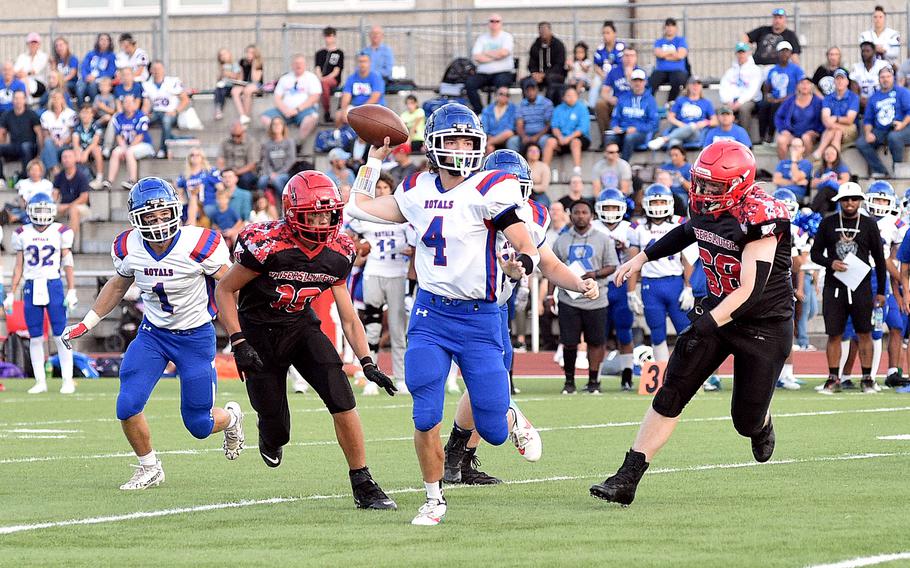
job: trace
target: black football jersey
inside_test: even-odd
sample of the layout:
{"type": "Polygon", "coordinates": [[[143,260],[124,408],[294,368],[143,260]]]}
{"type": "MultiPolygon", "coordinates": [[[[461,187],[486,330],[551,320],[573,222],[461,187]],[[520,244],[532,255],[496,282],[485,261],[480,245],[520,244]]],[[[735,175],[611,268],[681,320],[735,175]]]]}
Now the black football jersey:
{"type": "Polygon", "coordinates": [[[244,320],[257,324],[280,325],[301,321],[319,322],[309,304],[323,292],[333,286],[344,286],[352,267],[355,254],[354,244],[347,235],[339,234],[324,245],[311,251],[304,249],[284,220],[248,225],[240,235],[234,251],[234,261],[260,274],[239,291],[239,313],[244,320]]]}
{"type": "Polygon", "coordinates": [[[788,211],[783,203],[771,197],[759,187],[755,187],[740,205],[718,215],[696,215],[685,224],[687,234],[697,242],[707,282],[708,294],[702,304],[708,309],[713,309],[729,294],[740,286],[742,252],[747,243],[763,238],[777,238],[777,246],[769,278],[759,301],[749,312],[738,317],[736,321],[768,319],[787,319],[793,317],[793,291],[791,279],[791,224],[788,211]]]}

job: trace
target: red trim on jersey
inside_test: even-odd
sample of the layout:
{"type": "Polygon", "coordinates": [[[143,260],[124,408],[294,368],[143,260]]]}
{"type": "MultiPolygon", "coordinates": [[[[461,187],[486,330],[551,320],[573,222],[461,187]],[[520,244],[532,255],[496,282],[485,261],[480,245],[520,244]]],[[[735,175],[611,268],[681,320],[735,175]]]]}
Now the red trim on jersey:
{"type": "Polygon", "coordinates": [[[202,263],[212,255],[221,241],[221,236],[219,232],[208,229],[204,229],[194,249],[190,254],[190,258],[198,263],[202,263]]]}
{"type": "Polygon", "coordinates": [[[497,170],[487,175],[476,187],[481,194],[485,196],[492,187],[504,180],[511,179],[517,181],[517,177],[506,172],[497,170]]]}
{"type": "Polygon", "coordinates": [[[421,173],[419,172],[412,174],[404,179],[401,184],[402,185],[402,189],[405,193],[416,186],[417,179],[421,173]]]}
{"type": "Polygon", "coordinates": [[[547,209],[540,204],[533,200],[529,198],[528,202],[531,207],[533,214],[533,218],[534,222],[543,227],[545,226],[548,215],[547,209]]]}
{"type": "Polygon", "coordinates": [[[114,242],[114,252],[117,257],[122,260],[128,254],[127,243],[128,237],[132,230],[132,229],[120,233],[115,239],[114,242]]]}

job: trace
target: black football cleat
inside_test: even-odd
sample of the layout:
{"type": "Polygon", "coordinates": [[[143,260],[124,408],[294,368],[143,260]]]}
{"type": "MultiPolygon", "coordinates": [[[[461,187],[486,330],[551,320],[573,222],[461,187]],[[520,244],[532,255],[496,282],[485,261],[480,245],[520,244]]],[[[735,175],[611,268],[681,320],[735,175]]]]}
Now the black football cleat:
{"type": "Polygon", "coordinates": [[[462,478],[463,467],[468,450],[466,445],[470,437],[470,433],[466,436],[459,436],[457,432],[453,429],[446,444],[445,449],[444,475],[443,482],[450,484],[458,484],[463,483],[462,478]]]}
{"type": "Polygon", "coordinates": [[[752,454],[757,462],[762,463],[767,462],[772,456],[775,446],[776,438],[770,416],[768,422],[759,433],[751,437],[752,454]]]}
{"type": "Polygon", "coordinates": [[[575,384],[572,382],[566,382],[561,392],[565,395],[573,395],[577,392],[575,384]]]}
{"type": "Polygon", "coordinates": [[[840,385],[843,390],[856,390],[857,388],[854,382],[850,379],[845,379],[841,381],[841,385],[840,385]]]}
{"type": "Polygon", "coordinates": [[[477,469],[482,464],[475,454],[477,448],[469,448],[465,453],[464,458],[462,463],[460,483],[467,485],[491,485],[503,483],[501,480],[477,469]]]}
{"type": "Polygon", "coordinates": [[[274,451],[267,450],[260,445],[259,450],[261,457],[268,467],[272,468],[276,468],[280,466],[282,460],[283,452],[282,447],[274,451]]]}
{"type": "Polygon", "coordinates": [[[907,379],[903,377],[901,373],[895,372],[887,376],[885,381],[885,385],[890,388],[897,388],[901,387],[906,386],[910,383],[907,379]]]}
{"type": "Polygon", "coordinates": [[[621,377],[621,389],[624,391],[631,391],[633,388],[633,383],[632,381],[633,373],[632,369],[623,369],[621,377]]]}
{"type": "Polygon", "coordinates": [[[630,449],[617,473],[606,479],[603,483],[593,485],[590,489],[591,495],[597,498],[627,506],[633,502],[638,484],[649,466],[644,454],[630,449]]]}
{"type": "Polygon", "coordinates": [[[367,467],[360,469],[350,473],[350,477],[355,505],[360,509],[381,510],[397,510],[397,505],[392,499],[388,497],[380,487],[373,479],[367,467]]]}

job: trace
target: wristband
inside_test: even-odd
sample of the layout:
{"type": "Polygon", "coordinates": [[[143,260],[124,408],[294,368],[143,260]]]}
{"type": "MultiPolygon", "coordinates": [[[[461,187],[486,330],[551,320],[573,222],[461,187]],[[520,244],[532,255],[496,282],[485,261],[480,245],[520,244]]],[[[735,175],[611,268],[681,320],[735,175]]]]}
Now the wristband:
{"type": "Polygon", "coordinates": [[[96,326],[100,322],[102,318],[98,316],[94,310],[90,310],[83,318],[82,322],[89,331],[96,326]]]}
{"type": "Polygon", "coordinates": [[[242,331],[238,332],[237,332],[230,335],[229,340],[232,345],[236,342],[238,342],[245,339],[244,333],[242,331]]]}
{"type": "Polygon", "coordinates": [[[364,368],[370,365],[374,365],[375,367],[375,364],[372,359],[370,355],[363,357],[359,359],[360,365],[364,368]]]}
{"type": "Polygon", "coordinates": [[[377,158],[369,157],[365,165],[361,166],[351,190],[353,192],[365,194],[372,198],[375,198],[375,187],[380,175],[382,162],[377,158]]]}

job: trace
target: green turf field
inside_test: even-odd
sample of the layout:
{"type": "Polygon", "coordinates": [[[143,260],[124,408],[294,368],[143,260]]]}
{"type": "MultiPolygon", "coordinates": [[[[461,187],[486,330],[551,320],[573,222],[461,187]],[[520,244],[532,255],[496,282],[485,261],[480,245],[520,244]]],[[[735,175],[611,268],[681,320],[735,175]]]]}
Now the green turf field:
{"type": "MultiPolygon", "coordinates": [[[[495,487],[448,488],[449,513],[440,527],[411,527],[408,522],[425,499],[411,440],[410,399],[404,396],[360,398],[369,464],[377,480],[400,504],[397,512],[355,511],[343,456],[335,443],[331,422],[315,394],[292,395],[293,436],[280,469],[266,469],[256,450],[255,415],[246,415],[247,450],[236,463],[224,460],[220,434],[199,442],[183,430],[176,381],[162,380],[146,410],[167,477],[163,485],[140,493],[117,489],[132,473],[133,458],[114,415],[116,380],[81,381],[76,396],[25,394],[32,381],[8,381],[0,399],[0,566],[260,565],[265,566],[802,566],[910,550],[905,528],[910,517],[910,440],[881,440],[877,437],[910,434],[910,396],[896,394],[819,396],[808,385],[800,392],[777,392],[773,405],[778,446],[771,463],[759,465],[753,462],[748,440],[737,436],[729,420],[729,391],[699,394],[687,410],[678,431],[643,480],[635,503],[627,510],[589,497],[588,487],[616,470],[649,401],[638,395],[614,392],[614,382],[601,397],[556,395],[560,380],[523,380],[518,400],[525,413],[542,431],[545,455],[536,465],[525,462],[510,445],[481,448],[482,468],[509,482],[495,487]]],[[[225,382],[218,395],[219,405],[234,398],[250,410],[241,382],[225,382]]],[[[444,431],[448,432],[456,398],[448,398],[444,431]]]]}

